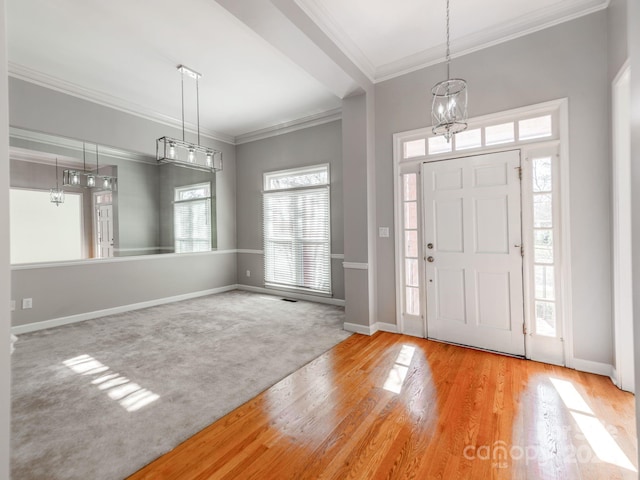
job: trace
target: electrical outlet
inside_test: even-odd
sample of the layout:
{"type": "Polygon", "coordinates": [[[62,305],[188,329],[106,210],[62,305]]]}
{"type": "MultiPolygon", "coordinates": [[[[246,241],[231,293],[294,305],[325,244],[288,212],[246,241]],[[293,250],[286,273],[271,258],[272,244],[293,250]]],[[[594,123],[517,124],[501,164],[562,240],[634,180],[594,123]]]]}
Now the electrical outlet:
{"type": "Polygon", "coordinates": [[[251,276],[251,272],[250,270],[246,270],[246,277],[250,277],[251,276]]]}
{"type": "Polygon", "coordinates": [[[16,309],[16,302],[15,300],[11,300],[10,305],[10,307],[11,311],[15,311],[16,309]]]}
{"type": "Polygon", "coordinates": [[[32,298],[25,298],[23,299],[22,300],[22,309],[31,309],[33,304],[32,303],[32,298]]]}

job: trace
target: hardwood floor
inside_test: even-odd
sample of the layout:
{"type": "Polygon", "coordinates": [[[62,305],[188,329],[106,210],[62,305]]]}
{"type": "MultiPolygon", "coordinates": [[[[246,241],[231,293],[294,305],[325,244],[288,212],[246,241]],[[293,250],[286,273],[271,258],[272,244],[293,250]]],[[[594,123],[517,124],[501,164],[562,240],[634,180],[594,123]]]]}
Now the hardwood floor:
{"type": "Polygon", "coordinates": [[[134,479],[387,479],[404,478],[427,479],[637,479],[634,396],[617,389],[608,378],[557,367],[394,334],[379,333],[371,337],[355,335],[237,409],[130,477],[134,479]]]}

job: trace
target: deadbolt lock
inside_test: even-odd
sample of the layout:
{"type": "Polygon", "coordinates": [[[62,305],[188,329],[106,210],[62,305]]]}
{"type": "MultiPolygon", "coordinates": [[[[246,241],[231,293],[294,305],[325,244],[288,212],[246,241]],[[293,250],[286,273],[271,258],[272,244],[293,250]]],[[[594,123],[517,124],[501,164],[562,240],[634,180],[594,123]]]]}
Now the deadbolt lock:
{"type": "Polygon", "coordinates": [[[428,249],[433,249],[433,243],[428,243],[427,246],[428,249]]]}

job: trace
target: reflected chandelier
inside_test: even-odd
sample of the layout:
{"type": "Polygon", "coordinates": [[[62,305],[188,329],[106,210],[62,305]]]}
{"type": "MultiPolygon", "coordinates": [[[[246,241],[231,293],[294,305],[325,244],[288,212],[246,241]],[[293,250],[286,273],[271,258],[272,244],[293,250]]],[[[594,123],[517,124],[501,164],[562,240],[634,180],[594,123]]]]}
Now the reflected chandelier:
{"type": "Polygon", "coordinates": [[[83,143],[83,169],[65,169],[63,172],[63,186],[67,186],[85,188],[99,188],[103,190],[111,190],[115,189],[117,177],[103,174],[99,174],[98,146],[96,143],[96,167],[95,171],[87,170],[86,165],[86,149],[84,141],[83,143]]]}
{"type": "Polygon", "coordinates": [[[448,143],[454,134],[464,131],[467,127],[467,84],[465,80],[456,78],[450,78],[450,30],[449,26],[450,20],[449,0],[446,1],[446,50],[447,80],[437,83],[432,89],[433,100],[432,101],[432,130],[435,135],[444,135],[448,143]]]}
{"type": "Polygon", "coordinates": [[[199,81],[201,74],[183,65],[176,67],[181,74],[182,112],[182,140],[172,138],[165,136],[156,140],[156,158],[159,164],[172,164],[179,166],[210,172],[222,171],[222,152],[218,150],[200,145],[199,91],[199,81]],[[195,80],[196,88],[197,130],[197,143],[193,144],[185,140],[184,92],[184,76],[186,75],[195,80]]]}
{"type": "Polygon", "coordinates": [[[50,202],[58,206],[64,202],[65,198],[63,190],[59,188],[58,179],[58,160],[56,156],[55,162],[55,166],[56,186],[55,188],[50,189],[50,202]]]}

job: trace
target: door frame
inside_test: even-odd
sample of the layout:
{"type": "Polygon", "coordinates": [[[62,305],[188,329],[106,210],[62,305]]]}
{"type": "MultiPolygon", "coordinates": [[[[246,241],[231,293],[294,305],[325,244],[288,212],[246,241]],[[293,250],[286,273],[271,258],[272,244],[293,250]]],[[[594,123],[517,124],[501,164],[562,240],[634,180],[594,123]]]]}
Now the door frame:
{"type": "Polygon", "coordinates": [[[630,63],[627,59],[612,82],[612,192],[613,298],[615,361],[614,380],[619,388],[631,392],[635,392],[633,322],[631,255],[631,194],[630,177],[631,173],[629,100],[630,76],[630,63]]]}
{"type": "MultiPolygon", "coordinates": [[[[551,101],[469,119],[468,130],[511,121],[515,122],[517,129],[517,121],[539,115],[551,114],[553,119],[553,132],[550,137],[512,142],[489,147],[482,147],[456,152],[429,155],[425,152],[408,158],[403,155],[406,142],[434,137],[429,127],[393,134],[394,218],[395,259],[396,281],[396,322],[398,326],[398,332],[405,332],[405,317],[403,301],[403,280],[404,271],[402,203],[402,175],[406,173],[417,173],[420,184],[420,165],[425,162],[476,155],[483,153],[495,153],[507,150],[521,149],[521,158],[526,158],[528,150],[548,146],[556,146],[558,150],[558,193],[560,225],[565,226],[570,225],[570,195],[568,123],[568,98],[551,101]]],[[[560,304],[562,319],[562,325],[559,333],[563,347],[562,362],[566,367],[575,368],[573,343],[571,254],[570,253],[571,237],[569,228],[562,228],[559,248],[561,257],[559,268],[560,278],[558,279],[559,293],[562,297],[560,304]]],[[[527,275],[525,271],[524,278],[524,303],[526,328],[525,343],[526,358],[531,358],[538,336],[531,333],[531,296],[528,291],[533,287],[527,283],[527,275]]],[[[425,298],[425,281],[424,262],[420,262],[421,266],[420,279],[422,292],[420,321],[423,323],[424,335],[428,337],[425,298]]],[[[419,257],[424,258],[421,217],[419,213],[419,257]]],[[[528,208],[527,203],[533,199],[522,198],[522,208],[528,208]]],[[[525,256],[532,246],[524,242],[525,256]]],[[[422,210],[423,198],[419,196],[419,210],[422,210]]],[[[523,221],[523,231],[528,227],[523,221]]],[[[523,161],[523,167],[528,167],[527,163],[523,161]]],[[[529,262],[524,261],[525,270],[529,262]]],[[[422,336],[411,332],[405,333],[422,336]]]]}
{"type": "Polygon", "coordinates": [[[113,215],[114,210],[113,205],[113,197],[111,203],[98,204],[96,200],[96,196],[112,192],[104,190],[92,191],[92,238],[93,236],[92,248],[94,252],[93,258],[113,258],[115,255],[115,245],[112,245],[113,253],[113,257],[98,257],[99,246],[98,237],[98,224],[99,222],[98,207],[102,205],[110,205],[112,208],[111,224],[112,232],[113,235],[113,228],[115,228],[115,221],[113,215]]]}

